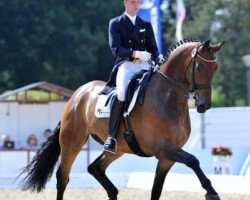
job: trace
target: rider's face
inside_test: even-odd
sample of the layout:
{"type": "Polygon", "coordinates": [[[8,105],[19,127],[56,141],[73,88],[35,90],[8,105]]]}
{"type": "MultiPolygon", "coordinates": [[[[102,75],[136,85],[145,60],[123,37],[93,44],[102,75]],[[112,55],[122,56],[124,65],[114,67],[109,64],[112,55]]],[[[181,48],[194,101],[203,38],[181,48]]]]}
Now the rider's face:
{"type": "Polygon", "coordinates": [[[125,9],[128,14],[132,16],[138,15],[137,14],[139,9],[140,3],[141,5],[141,0],[124,0],[125,9]]]}

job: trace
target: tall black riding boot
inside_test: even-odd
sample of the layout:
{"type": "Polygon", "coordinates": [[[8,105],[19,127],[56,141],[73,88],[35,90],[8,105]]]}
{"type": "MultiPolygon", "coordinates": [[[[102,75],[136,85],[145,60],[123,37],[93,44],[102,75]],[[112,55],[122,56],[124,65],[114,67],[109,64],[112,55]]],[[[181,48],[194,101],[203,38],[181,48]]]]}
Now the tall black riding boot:
{"type": "Polygon", "coordinates": [[[116,150],[116,138],[118,130],[121,117],[121,114],[123,105],[123,101],[119,101],[116,96],[116,98],[114,100],[113,105],[111,111],[109,122],[109,131],[108,135],[109,135],[107,139],[104,144],[104,151],[106,151],[115,154],[116,150]]]}

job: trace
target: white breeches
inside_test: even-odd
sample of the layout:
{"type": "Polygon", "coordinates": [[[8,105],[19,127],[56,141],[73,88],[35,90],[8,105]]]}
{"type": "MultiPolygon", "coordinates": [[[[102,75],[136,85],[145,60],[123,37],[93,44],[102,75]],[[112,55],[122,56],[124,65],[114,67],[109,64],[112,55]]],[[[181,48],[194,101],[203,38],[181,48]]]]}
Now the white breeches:
{"type": "Polygon", "coordinates": [[[137,61],[134,63],[130,61],[125,61],[124,63],[120,65],[118,70],[116,80],[117,96],[118,100],[123,101],[125,100],[125,96],[128,85],[131,79],[134,75],[142,70],[149,70],[150,66],[148,63],[149,62],[143,62],[137,61]]]}

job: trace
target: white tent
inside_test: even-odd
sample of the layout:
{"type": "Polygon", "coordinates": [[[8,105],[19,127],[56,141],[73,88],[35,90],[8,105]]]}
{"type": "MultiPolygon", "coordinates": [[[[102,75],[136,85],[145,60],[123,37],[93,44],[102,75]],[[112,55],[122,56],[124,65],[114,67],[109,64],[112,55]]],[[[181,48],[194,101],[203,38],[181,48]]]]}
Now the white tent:
{"type": "Polygon", "coordinates": [[[37,136],[39,143],[44,142],[43,133],[45,129],[49,128],[53,130],[56,126],[60,119],[60,116],[64,106],[73,93],[73,91],[68,89],[51,83],[45,82],[38,82],[10,91],[3,93],[0,97],[0,136],[5,135],[9,135],[11,139],[15,142],[15,147],[18,148],[22,146],[26,141],[28,135],[33,134],[37,136]]]}

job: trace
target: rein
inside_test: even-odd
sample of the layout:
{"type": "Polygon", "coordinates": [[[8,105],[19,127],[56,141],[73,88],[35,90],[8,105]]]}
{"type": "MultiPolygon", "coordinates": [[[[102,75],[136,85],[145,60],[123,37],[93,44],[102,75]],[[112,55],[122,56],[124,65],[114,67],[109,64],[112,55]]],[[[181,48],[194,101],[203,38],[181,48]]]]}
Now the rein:
{"type": "Polygon", "coordinates": [[[176,81],[172,79],[168,76],[164,74],[160,71],[157,71],[173,86],[175,87],[173,88],[179,89],[184,92],[184,93],[188,95],[188,94],[190,91],[191,90],[187,87],[185,87],[176,81]]]}
{"type": "Polygon", "coordinates": [[[195,47],[192,51],[191,54],[192,60],[191,58],[190,63],[187,68],[187,70],[192,62],[193,62],[192,69],[192,83],[191,87],[184,87],[183,85],[169,77],[168,75],[164,74],[160,71],[158,71],[170,84],[176,88],[181,90],[182,91],[186,94],[188,95],[190,93],[196,93],[197,90],[202,89],[211,89],[212,87],[210,83],[204,84],[197,84],[195,80],[195,68],[200,64],[196,62],[196,59],[197,57],[206,62],[213,63],[211,62],[216,62],[216,58],[211,60],[203,57],[198,53],[199,48],[202,47],[203,44],[202,44],[196,49],[195,47]]]}

